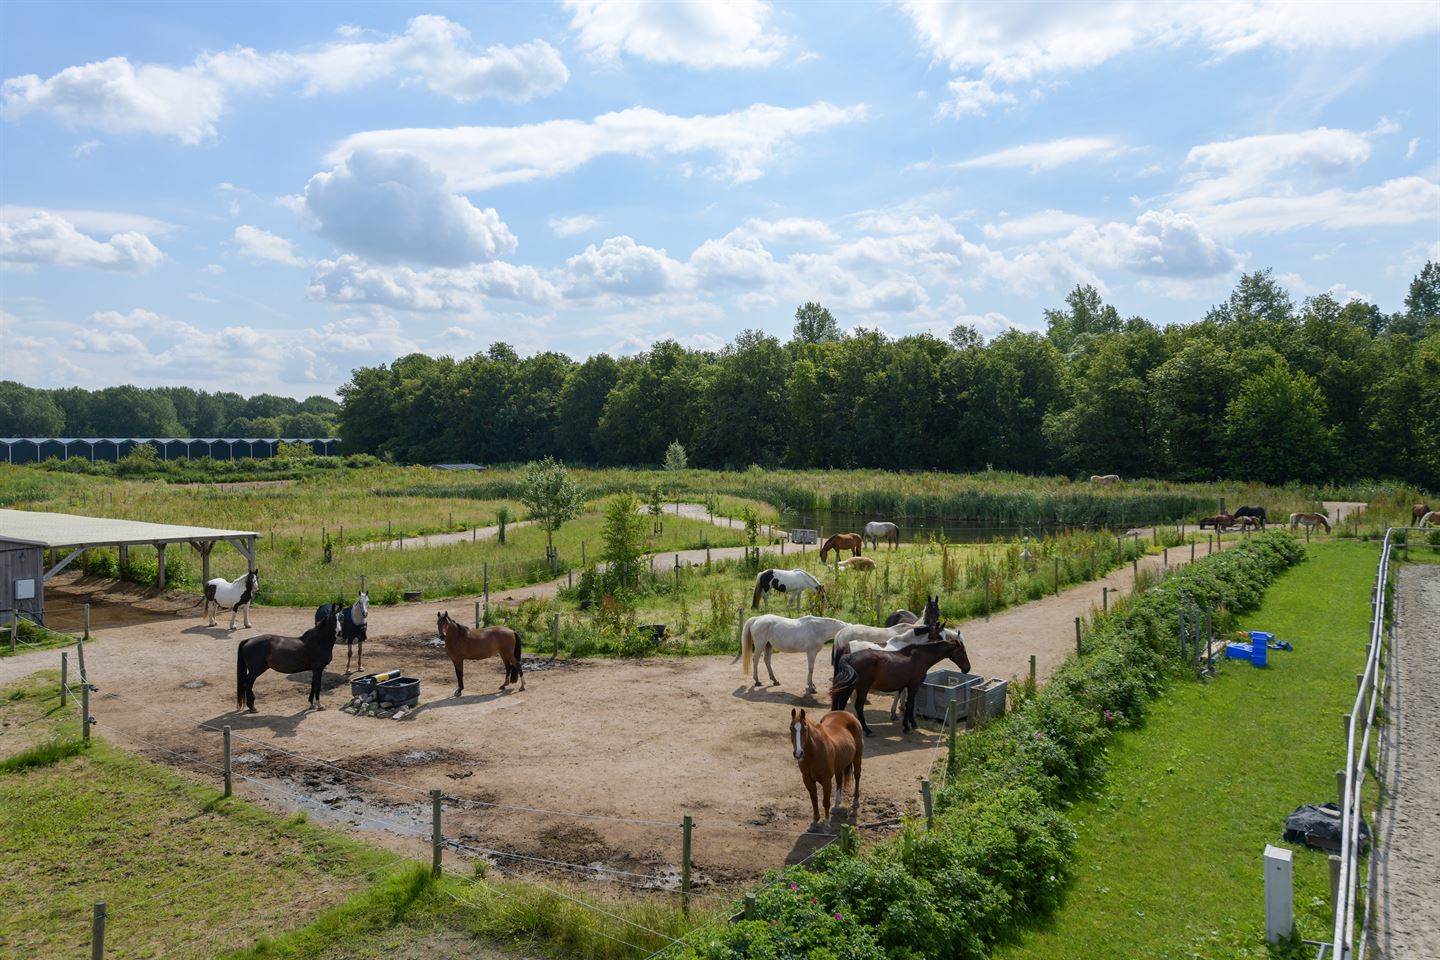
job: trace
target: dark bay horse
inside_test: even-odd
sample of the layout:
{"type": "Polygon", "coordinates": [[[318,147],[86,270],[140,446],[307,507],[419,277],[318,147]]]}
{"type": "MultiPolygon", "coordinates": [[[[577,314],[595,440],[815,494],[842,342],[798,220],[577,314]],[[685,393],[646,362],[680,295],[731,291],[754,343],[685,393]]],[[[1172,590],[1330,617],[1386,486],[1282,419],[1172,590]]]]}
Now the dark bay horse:
{"type": "Polygon", "coordinates": [[[363,668],[363,646],[368,634],[368,594],[362,591],[354,604],[347,607],[340,603],[323,605],[315,610],[315,621],[318,625],[332,607],[336,610],[340,637],[347,645],[347,659],[345,671],[349,675],[352,650],[352,644],[358,644],[357,668],[363,668]]]}
{"type": "Polygon", "coordinates": [[[1411,513],[1412,522],[1417,522],[1431,512],[1429,503],[1417,503],[1412,506],[1411,513]]]}
{"type": "Polygon", "coordinates": [[[831,536],[823,544],[820,551],[820,559],[822,563],[826,563],[827,555],[831,550],[837,553],[850,549],[852,556],[861,556],[863,544],[863,535],[856,533],[840,533],[831,536]]]}
{"type": "MultiPolygon", "coordinates": [[[[921,617],[905,608],[893,612],[887,617],[884,626],[893,627],[902,624],[914,624],[921,621],[921,617]]],[[[938,623],[939,618],[939,598],[936,596],[928,599],[924,610],[923,621],[926,625],[938,623]]]]}
{"type": "Polygon", "coordinates": [[[308,704],[315,709],[324,709],[320,704],[320,689],[325,667],[331,662],[338,631],[336,614],[333,606],[317,625],[297,639],[270,634],[245,639],[237,646],[237,709],[243,706],[249,714],[256,712],[253,688],[256,678],[268,669],[289,674],[312,670],[312,676],[308,704]]]}
{"type": "Polygon", "coordinates": [[[1241,506],[1235,510],[1233,516],[1237,519],[1249,517],[1258,520],[1259,527],[1263,530],[1267,522],[1268,518],[1266,509],[1262,506],[1241,506]]]}
{"type": "Polygon", "coordinates": [[[907,647],[899,650],[871,649],[850,654],[842,659],[830,692],[833,710],[843,710],[853,690],[856,696],[855,712],[866,735],[874,734],[865,722],[863,711],[866,697],[871,690],[879,692],[908,691],[901,732],[907,732],[917,726],[914,714],[916,698],[927,673],[937,662],[948,658],[968,674],[970,663],[963,642],[957,638],[907,647]]]}
{"type": "Polygon", "coordinates": [[[841,813],[843,788],[847,779],[853,779],[852,807],[858,811],[859,791],[864,742],[860,725],[854,718],[842,710],[829,712],[817,722],[807,720],[805,710],[791,710],[790,728],[793,752],[812,803],[812,831],[821,823],[821,807],[817,799],[817,785],[822,786],[825,811],[832,815],[841,813]],[[835,807],[831,808],[831,780],[835,783],[835,807]]]}
{"type": "Polygon", "coordinates": [[[501,626],[469,628],[450,618],[447,611],[437,615],[437,629],[444,641],[446,653],[452,661],[457,679],[457,688],[452,697],[459,697],[464,689],[463,662],[467,660],[481,660],[499,655],[504,662],[506,678],[499,690],[507,690],[510,684],[518,680],[521,692],[525,689],[520,633],[512,628],[501,626]]]}

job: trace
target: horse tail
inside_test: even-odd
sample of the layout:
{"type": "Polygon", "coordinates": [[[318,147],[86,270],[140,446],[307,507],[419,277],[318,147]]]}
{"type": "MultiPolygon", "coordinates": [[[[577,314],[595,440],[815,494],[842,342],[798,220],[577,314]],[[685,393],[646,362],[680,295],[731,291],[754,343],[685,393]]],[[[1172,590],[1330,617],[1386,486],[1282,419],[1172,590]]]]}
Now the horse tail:
{"type": "Polygon", "coordinates": [[[522,657],[522,640],[521,633],[512,627],[511,629],[515,639],[513,651],[514,661],[513,666],[507,665],[507,683],[518,681],[523,674],[522,657]]]}
{"type": "Polygon", "coordinates": [[[247,673],[243,651],[248,638],[237,645],[237,684],[236,689],[237,709],[244,707],[244,689],[247,673]]]}
{"type": "Polygon", "coordinates": [[[840,658],[836,673],[828,692],[832,703],[832,709],[843,709],[841,697],[848,699],[858,680],[858,675],[848,656],[840,658]]]}
{"type": "Polygon", "coordinates": [[[831,655],[832,667],[832,675],[838,674],[840,663],[843,657],[848,651],[848,640],[844,645],[845,650],[842,652],[842,644],[837,635],[833,642],[831,655]]]}
{"type": "Polygon", "coordinates": [[[758,609],[763,589],[766,584],[766,574],[771,571],[762,571],[756,576],[754,591],[752,599],[752,609],[758,609]]]}
{"type": "Polygon", "coordinates": [[[752,629],[754,617],[745,622],[742,632],[742,644],[739,656],[743,656],[742,675],[748,675],[751,670],[752,659],[754,644],[752,629]]]}

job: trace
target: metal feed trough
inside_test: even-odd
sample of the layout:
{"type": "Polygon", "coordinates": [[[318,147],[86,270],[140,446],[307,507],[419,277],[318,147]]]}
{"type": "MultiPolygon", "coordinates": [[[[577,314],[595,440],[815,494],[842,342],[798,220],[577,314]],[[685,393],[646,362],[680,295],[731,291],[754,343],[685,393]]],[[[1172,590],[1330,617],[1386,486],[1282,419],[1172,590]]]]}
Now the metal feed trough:
{"type": "Polygon", "coordinates": [[[982,675],[949,670],[939,670],[930,672],[922,684],[916,703],[916,714],[935,721],[945,721],[950,702],[955,702],[955,720],[969,719],[972,710],[988,718],[999,717],[1005,710],[1008,682],[998,678],[986,678],[982,675]]]}

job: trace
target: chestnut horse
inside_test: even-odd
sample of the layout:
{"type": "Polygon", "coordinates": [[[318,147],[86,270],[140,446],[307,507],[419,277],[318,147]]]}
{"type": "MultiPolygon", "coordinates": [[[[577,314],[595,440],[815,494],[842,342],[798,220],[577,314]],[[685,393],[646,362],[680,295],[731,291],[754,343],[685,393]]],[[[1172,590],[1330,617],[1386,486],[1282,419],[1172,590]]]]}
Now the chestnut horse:
{"type": "Polygon", "coordinates": [[[805,709],[792,709],[790,724],[793,752],[812,803],[812,832],[821,824],[821,808],[817,799],[817,784],[822,786],[825,811],[832,816],[841,813],[843,790],[847,777],[853,779],[852,806],[858,812],[859,790],[864,742],[860,724],[844,710],[828,712],[818,723],[807,720],[805,709]],[[835,782],[835,806],[831,808],[831,779],[835,782]]]}
{"type": "Polygon", "coordinates": [[[505,691],[518,679],[521,691],[525,690],[520,633],[512,628],[500,626],[473,628],[466,627],[449,617],[448,612],[437,613],[437,629],[444,641],[446,653],[452,662],[457,679],[457,688],[452,697],[459,697],[464,689],[463,662],[467,660],[481,660],[500,655],[505,665],[506,680],[499,689],[505,691]]]}
{"type": "Polygon", "coordinates": [[[1411,517],[1412,521],[1418,521],[1425,517],[1425,515],[1431,512],[1430,507],[1428,503],[1420,503],[1412,506],[1411,517]]]}
{"type": "Polygon", "coordinates": [[[1326,533],[1331,533],[1331,525],[1328,519],[1324,514],[1316,513],[1292,513],[1289,518],[1289,529],[1293,531],[1299,524],[1311,528],[1322,525],[1326,533]]]}
{"type": "MultiPolygon", "coordinates": [[[[903,689],[909,693],[902,722],[902,733],[918,727],[914,715],[917,696],[929,669],[941,660],[949,658],[966,674],[970,671],[970,662],[963,643],[956,634],[956,638],[911,646],[895,651],[880,649],[863,650],[846,656],[840,661],[836,677],[830,689],[833,710],[843,710],[853,690],[856,696],[855,712],[867,737],[873,733],[865,722],[863,711],[867,694],[873,689],[879,692],[897,692],[903,689]]],[[[942,632],[944,625],[936,625],[942,632]]]]}
{"type": "Polygon", "coordinates": [[[826,562],[828,552],[834,550],[837,554],[844,550],[850,550],[853,556],[861,556],[863,544],[863,535],[856,533],[842,533],[833,535],[826,540],[820,549],[820,559],[822,563],[826,562]]]}

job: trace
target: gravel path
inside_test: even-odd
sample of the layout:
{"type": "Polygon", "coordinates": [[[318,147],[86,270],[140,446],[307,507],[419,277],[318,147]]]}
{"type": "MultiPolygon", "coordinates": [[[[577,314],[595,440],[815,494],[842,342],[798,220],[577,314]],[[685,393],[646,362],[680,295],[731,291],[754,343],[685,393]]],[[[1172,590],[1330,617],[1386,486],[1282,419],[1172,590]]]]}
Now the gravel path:
{"type": "Polygon", "coordinates": [[[1440,829],[1440,566],[1416,565],[1400,570],[1397,591],[1397,620],[1387,708],[1392,721],[1386,728],[1386,747],[1381,778],[1388,788],[1389,801],[1379,817],[1373,882],[1376,894],[1374,938],[1378,956],[1395,960],[1437,960],[1440,956],[1440,829]]]}

